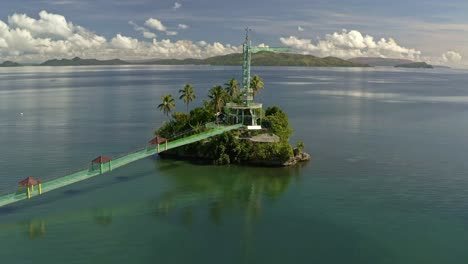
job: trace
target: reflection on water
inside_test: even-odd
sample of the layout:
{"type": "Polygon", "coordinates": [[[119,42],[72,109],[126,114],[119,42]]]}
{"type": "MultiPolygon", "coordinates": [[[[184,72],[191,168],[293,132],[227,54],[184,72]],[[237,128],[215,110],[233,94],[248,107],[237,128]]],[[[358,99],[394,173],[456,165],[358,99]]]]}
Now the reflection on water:
{"type": "Polygon", "coordinates": [[[227,173],[224,175],[196,175],[196,177],[191,177],[185,174],[170,175],[169,179],[175,186],[167,191],[159,198],[153,200],[150,205],[155,216],[179,216],[182,223],[191,223],[196,215],[209,215],[212,223],[218,225],[223,223],[223,212],[232,209],[242,209],[249,222],[253,220],[261,215],[262,204],[265,198],[271,200],[278,199],[287,189],[293,176],[300,168],[297,167],[293,168],[277,168],[278,172],[259,170],[260,174],[251,174],[248,169],[240,170],[245,173],[234,175],[227,173]]]}
{"type": "Polygon", "coordinates": [[[94,212],[94,222],[101,226],[107,226],[111,224],[113,219],[113,213],[111,210],[103,209],[96,209],[94,212]]]}
{"type": "Polygon", "coordinates": [[[22,232],[30,239],[36,239],[44,237],[46,233],[46,227],[45,220],[40,219],[42,220],[33,219],[28,221],[19,223],[21,227],[22,232]]]}

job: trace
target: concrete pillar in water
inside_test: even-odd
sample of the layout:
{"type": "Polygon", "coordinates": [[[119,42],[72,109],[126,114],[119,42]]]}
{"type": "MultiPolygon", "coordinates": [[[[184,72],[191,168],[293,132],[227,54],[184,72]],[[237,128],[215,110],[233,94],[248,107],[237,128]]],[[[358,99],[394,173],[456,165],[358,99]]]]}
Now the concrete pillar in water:
{"type": "Polygon", "coordinates": [[[112,171],[112,161],[109,161],[109,171],[112,171]]]}
{"type": "Polygon", "coordinates": [[[31,194],[29,186],[27,188],[27,198],[30,199],[31,198],[31,194]]]}
{"type": "Polygon", "coordinates": [[[104,164],[100,163],[100,172],[102,175],[103,171],[103,165],[104,164]]]}
{"type": "Polygon", "coordinates": [[[42,184],[39,184],[38,187],[39,193],[41,196],[42,192],[42,184]]]}

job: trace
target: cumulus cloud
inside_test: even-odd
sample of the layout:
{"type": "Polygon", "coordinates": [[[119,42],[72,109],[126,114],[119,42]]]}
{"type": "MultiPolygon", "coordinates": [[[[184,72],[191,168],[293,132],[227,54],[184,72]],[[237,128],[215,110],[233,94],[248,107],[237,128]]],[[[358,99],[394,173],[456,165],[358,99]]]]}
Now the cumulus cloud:
{"type": "Polygon", "coordinates": [[[189,28],[189,26],[185,24],[178,24],[178,29],[180,29],[184,30],[189,28]]]}
{"type": "Polygon", "coordinates": [[[151,38],[156,38],[157,36],[156,34],[150,31],[146,28],[139,26],[135,23],[133,21],[129,21],[129,24],[133,26],[134,30],[140,32],[143,36],[144,38],[153,39],[151,38]]]}
{"type": "Polygon", "coordinates": [[[400,46],[393,38],[382,38],[376,41],[371,35],[364,35],[360,32],[355,30],[348,31],[344,30],[341,32],[336,32],[332,34],[327,34],[324,39],[320,40],[315,43],[310,39],[303,39],[293,36],[286,38],[283,37],[279,39],[283,44],[305,54],[311,54],[319,56],[334,56],[342,58],[361,57],[359,56],[374,57],[401,58],[416,60],[420,58],[421,52],[415,49],[400,46]]]}
{"type": "Polygon", "coordinates": [[[176,10],[178,9],[183,5],[178,2],[175,2],[174,5],[173,9],[176,10]]]}
{"type": "Polygon", "coordinates": [[[462,60],[462,56],[460,53],[453,51],[448,51],[442,54],[442,61],[449,64],[460,63],[462,60]]]}
{"type": "Polygon", "coordinates": [[[72,23],[67,21],[64,16],[55,14],[48,13],[47,11],[41,11],[39,14],[39,20],[27,16],[26,14],[15,14],[8,17],[8,22],[12,28],[18,28],[26,30],[34,37],[38,36],[41,37],[69,37],[74,32],[74,27],[72,23]]]}
{"type": "Polygon", "coordinates": [[[167,30],[166,26],[164,26],[160,20],[153,18],[149,18],[149,19],[145,21],[145,25],[149,27],[150,28],[160,31],[165,32],[167,30]]]}
{"type": "Polygon", "coordinates": [[[121,34],[117,34],[111,41],[110,43],[112,47],[119,49],[136,49],[138,46],[138,40],[130,37],[122,36],[121,34]]]}
{"type": "MultiPolygon", "coordinates": [[[[217,42],[211,43],[204,41],[194,42],[186,40],[172,41],[168,39],[157,40],[155,34],[133,22],[129,22],[136,30],[148,38],[152,38],[151,42],[143,41],[121,34],[117,34],[109,40],[87,29],[68,21],[64,16],[41,11],[38,18],[32,18],[25,14],[14,14],[10,16],[7,22],[0,20],[0,60],[10,60],[22,62],[37,62],[53,58],[69,58],[77,56],[88,58],[108,59],[112,58],[131,59],[164,58],[203,58],[237,52],[241,52],[241,47],[217,42]]],[[[166,34],[174,34],[161,23],[157,23],[155,19],[146,21],[155,28],[163,29],[166,34]]]]}
{"type": "Polygon", "coordinates": [[[301,32],[305,31],[304,30],[304,28],[300,26],[298,26],[297,30],[301,32]]]}
{"type": "Polygon", "coordinates": [[[171,31],[164,25],[163,25],[161,21],[157,19],[153,18],[149,18],[149,19],[145,21],[145,25],[150,28],[163,32],[167,35],[170,36],[174,36],[178,34],[179,33],[175,31],[171,31]]]}

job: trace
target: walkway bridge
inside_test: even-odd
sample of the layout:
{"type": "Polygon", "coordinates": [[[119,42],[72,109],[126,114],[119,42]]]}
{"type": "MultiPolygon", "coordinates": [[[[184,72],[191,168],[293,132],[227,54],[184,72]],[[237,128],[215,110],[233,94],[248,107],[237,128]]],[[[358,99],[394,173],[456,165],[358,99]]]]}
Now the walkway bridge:
{"type": "MultiPolygon", "coordinates": [[[[209,130],[170,141],[169,140],[162,144],[148,146],[132,153],[123,155],[111,161],[108,166],[101,166],[97,168],[93,167],[79,171],[73,173],[53,180],[43,182],[41,190],[42,193],[48,192],[81,181],[100,175],[131,163],[148,157],[155,154],[168,150],[203,140],[229,131],[238,129],[242,127],[242,124],[235,124],[237,125],[224,126],[212,125],[207,127],[209,130]]],[[[28,198],[28,194],[25,190],[18,190],[18,192],[0,196],[0,207],[20,201],[28,198]]],[[[33,191],[29,194],[31,198],[40,194],[39,193],[33,191]]]]}

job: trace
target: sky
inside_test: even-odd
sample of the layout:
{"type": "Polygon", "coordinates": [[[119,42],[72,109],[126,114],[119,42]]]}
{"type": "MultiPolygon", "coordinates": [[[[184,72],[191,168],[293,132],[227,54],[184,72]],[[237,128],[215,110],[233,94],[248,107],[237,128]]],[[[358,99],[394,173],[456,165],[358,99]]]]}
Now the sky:
{"type": "Polygon", "coordinates": [[[431,0],[396,0],[390,1],[372,0],[272,0],[268,1],[244,0],[230,1],[210,0],[20,0],[0,2],[0,61],[7,60],[22,62],[39,62],[54,58],[70,58],[74,57],[107,59],[116,58],[131,60],[170,58],[201,58],[241,51],[245,27],[252,27],[251,38],[254,45],[281,46],[290,47],[294,52],[319,56],[334,56],[346,59],[359,56],[372,57],[402,58],[456,67],[468,67],[468,1],[454,0],[437,1],[431,0]]]}

